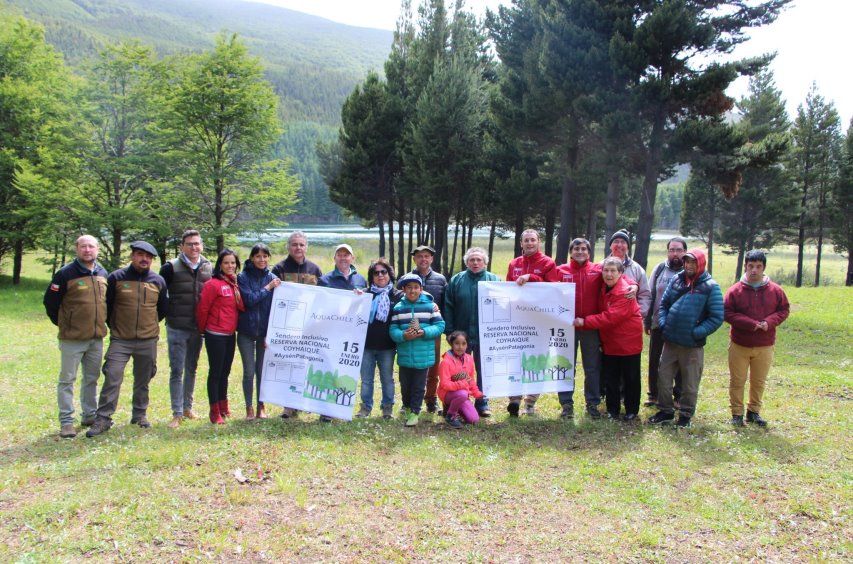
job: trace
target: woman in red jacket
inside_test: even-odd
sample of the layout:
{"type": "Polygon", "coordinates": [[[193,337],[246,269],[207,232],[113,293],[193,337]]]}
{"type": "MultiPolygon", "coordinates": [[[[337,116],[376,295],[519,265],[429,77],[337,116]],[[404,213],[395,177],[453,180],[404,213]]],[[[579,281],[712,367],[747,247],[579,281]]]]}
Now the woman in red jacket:
{"type": "Polygon", "coordinates": [[[228,378],[235,353],[236,340],[235,335],[238,324],[239,312],[245,311],[236,276],[239,265],[239,259],[234,251],[224,248],[219,254],[213,272],[212,278],[204,284],[196,312],[198,329],[203,334],[209,363],[207,386],[210,408],[210,421],[215,424],[225,424],[223,417],[230,415],[227,397],[228,378]]]}
{"type": "Polygon", "coordinates": [[[602,277],[604,284],[599,295],[599,313],[575,319],[575,326],[599,330],[603,350],[602,373],[607,386],[606,405],[608,416],[612,419],[618,419],[620,414],[620,387],[624,391],[625,421],[636,421],[639,412],[641,385],[640,370],[640,361],[643,345],[643,324],[638,301],[625,299],[625,294],[630,291],[629,282],[623,277],[624,267],[620,259],[610,256],[602,264],[602,277]]]}

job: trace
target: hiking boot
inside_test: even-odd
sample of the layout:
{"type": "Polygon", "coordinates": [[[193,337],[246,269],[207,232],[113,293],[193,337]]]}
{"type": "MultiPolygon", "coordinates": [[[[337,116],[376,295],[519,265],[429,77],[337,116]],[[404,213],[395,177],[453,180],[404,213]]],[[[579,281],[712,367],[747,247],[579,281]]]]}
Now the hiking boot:
{"type": "Polygon", "coordinates": [[[112,421],[108,419],[104,418],[97,418],[87,431],[86,433],[86,437],[91,438],[99,435],[106,432],[110,429],[112,425],[112,421]]]}
{"type": "Polygon", "coordinates": [[[382,417],[387,420],[392,418],[393,414],[393,405],[383,405],[385,406],[381,406],[382,417]]]}
{"type": "MultiPolygon", "coordinates": [[[[561,419],[573,419],[573,404],[564,404],[562,408],[560,416],[561,419]]],[[[596,412],[597,414],[597,409],[596,412]]]]}
{"type": "Polygon", "coordinates": [[[587,413],[591,418],[595,419],[599,419],[601,418],[601,414],[598,408],[598,406],[594,405],[588,405],[586,409],[587,413]]]}
{"type": "Polygon", "coordinates": [[[514,403],[509,403],[506,407],[507,412],[508,412],[510,417],[518,417],[520,408],[520,403],[516,403],[512,402],[514,403]]]}
{"type": "Polygon", "coordinates": [[[631,423],[638,421],[638,415],[633,413],[626,413],[623,417],[622,421],[626,422],[631,423]]]}
{"type": "Polygon", "coordinates": [[[355,417],[360,418],[365,418],[369,417],[371,410],[372,409],[366,408],[363,404],[355,415],[355,417]]]}
{"type": "Polygon", "coordinates": [[[199,419],[199,416],[190,408],[188,408],[184,410],[183,415],[184,418],[191,420],[199,419]]]}
{"type": "Polygon", "coordinates": [[[762,418],[759,414],[751,411],[747,411],[746,418],[746,422],[750,423],[754,423],[760,427],[767,427],[767,421],[762,418]]]}
{"type": "Polygon", "coordinates": [[[432,399],[427,399],[425,402],[427,412],[433,414],[437,412],[437,400],[434,398],[430,398],[432,399]]]}
{"type": "Polygon", "coordinates": [[[409,427],[413,427],[417,425],[419,421],[419,414],[412,412],[408,414],[405,422],[405,426],[409,427]]]}
{"type": "Polygon", "coordinates": [[[663,424],[672,422],[675,418],[674,413],[668,413],[660,411],[654,415],[650,417],[647,421],[648,424],[663,424]]]}
{"type": "Polygon", "coordinates": [[[733,415],[730,421],[730,424],[737,427],[741,427],[745,426],[744,419],[745,418],[741,415],[733,415]]]}
{"type": "Polygon", "coordinates": [[[492,411],[487,407],[477,410],[478,411],[478,415],[482,418],[488,418],[492,416],[492,411]]]}
{"type": "Polygon", "coordinates": [[[142,416],[136,417],[131,419],[130,424],[133,425],[137,425],[141,428],[145,428],[146,429],[151,427],[151,423],[150,423],[145,415],[140,415],[142,416]]]}
{"type": "Polygon", "coordinates": [[[689,428],[692,426],[691,421],[691,417],[681,414],[678,419],[676,426],[683,428],[689,428]]]}
{"type": "Polygon", "coordinates": [[[643,403],[644,407],[656,407],[658,404],[657,400],[652,398],[648,398],[646,402],[643,403]]]}
{"type": "Polygon", "coordinates": [[[535,410],[535,404],[526,404],[525,407],[524,414],[527,416],[532,417],[536,415],[535,410]]]}
{"type": "Polygon", "coordinates": [[[446,419],[448,425],[454,429],[460,429],[464,426],[458,415],[453,416],[447,416],[446,419]]]}
{"type": "Polygon", "coordinates": [[[177,415],[172,418],[172,419],[167,425],[168,428],[175,429],[179,428],[179,427],[182,422],[183,417],[181,415],[177,415]]]}
{"type": "Polygon", "coordinates": [[[606,419],[612,421],[618,421],[620,418],[620,414],[618,413],[619,412],[615,413],[608,412],[606,415],[606,419]]]}
{"type": "Polygon", "coordinates": [[[86,427],[90,427],[95,422],[96,418],[97,417],[94,417],[90,418],[86,418],[82,419],[81,424],[81,426],[86,427]]]}
{"type": "Polygon", "coordinates": [[[72,423],[62,424],[59,434],[60,438],[73,438],[77,436],[77,431],[72,423]]]}

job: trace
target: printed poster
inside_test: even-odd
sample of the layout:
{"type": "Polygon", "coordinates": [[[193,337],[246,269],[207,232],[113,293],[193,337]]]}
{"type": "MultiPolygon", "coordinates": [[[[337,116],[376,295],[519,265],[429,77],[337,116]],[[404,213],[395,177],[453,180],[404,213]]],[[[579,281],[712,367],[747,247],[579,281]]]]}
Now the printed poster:
{"type": "Polygon", "coordinates": [[[575,283],[530,283],[520,286],[513,282],[480,282],[478,286],[479,341],[481,349],[483,392],[488,397],[503,397],[574,390],[574,351],[575,283]]]}
{"type": "Polygon", "coordinates": [[[261,401],[346,420],[351,420],[360,377],[360,370],[372,298],[370,293],[359,295],[350,291],[284,282],[274,290],[267,334],[267,349],[265,353],[260,396],[261,401]]]}

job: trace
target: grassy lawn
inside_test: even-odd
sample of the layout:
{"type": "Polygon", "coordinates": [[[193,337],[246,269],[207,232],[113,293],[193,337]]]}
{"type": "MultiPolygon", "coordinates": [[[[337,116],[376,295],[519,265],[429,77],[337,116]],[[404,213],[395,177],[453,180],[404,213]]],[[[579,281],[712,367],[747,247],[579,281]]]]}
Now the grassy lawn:
{"type": "MultiPolygon", "coordinates": [[[[170,418],[165,332],[160,347],[159,372],[151,385],[150,431],[130,426],[130,377],[126,380],[112,431],[99,438],[58,439],[55,389],[59,358],[54,329],[40,304],[47,279],[30,258],[22,285],[13,288],[5,275],[0,282],[0,561],[195,561],[538,561],[850,561],[853,557],[851,436],[853,291],[846,287],[786,289],[794,310],[780,333],[762,414],[771,422],[768,430],[728,426],[727,326],[712,336],[706,349],[705,370],[694,428],[682,430],[588,420],[561,421],[555,394],[541,398],[538,417],[507,420],[504,399],[492,400],[496,417],[457,433],[438,421],[406,430],[399,421],[368,420],[320,424],[315,415],[244,423],[238,358],[232,371],[230,393],[235,418],[224,428],[202,421],[187,422],[176,432],[165,427],[170,418]],[[233,475],[238,468],[250,480],[241,484],[233,475]]],[[[716,271],[725,289],[734,273],[734,259],[718,254],[716,271]]],[[[843,280],[846,262],[832,256],[823,269],[835,284],[843,280]]],[[[200,412],[205,406],[206,360],[203,353],[195,399],[200,412]]],[[[792,270],[792,256],[773,253],[768,272],[792,270]]],[[[512,242],[502,242],[492,269],[503,276],[512,242]]],[[[308,253],[325,268],[331,266],[331,247],[312,247],[308,253]]],[[[361,241],[355,251],[363,272],[375,247],[361,241]]],[[[662,258],[661,243],[652,248],[653,265],[662,258]]]]}

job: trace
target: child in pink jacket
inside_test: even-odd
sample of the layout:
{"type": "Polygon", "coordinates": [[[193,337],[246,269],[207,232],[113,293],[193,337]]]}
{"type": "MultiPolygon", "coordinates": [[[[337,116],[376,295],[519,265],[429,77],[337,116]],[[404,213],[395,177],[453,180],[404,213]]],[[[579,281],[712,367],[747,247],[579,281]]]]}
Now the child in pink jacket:
{"type": "Polygon", "coordinates": [[[484,396],[477,386],[476,381],[474,358],[466,352],[468,346],[467,335],[464,331],[454,331],[446,338],[452,349],[446,352],[439,365],[439,385],[437,393],[445,407],[445,415],[447,423],[454,429],[460,429],[463,424],[459,417],[468,423],[473,424],[479,422],[479,416],[469,397],[480,398],[484,396]]]}

